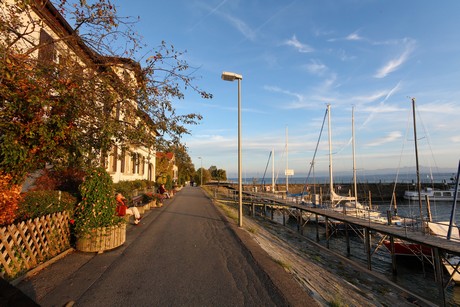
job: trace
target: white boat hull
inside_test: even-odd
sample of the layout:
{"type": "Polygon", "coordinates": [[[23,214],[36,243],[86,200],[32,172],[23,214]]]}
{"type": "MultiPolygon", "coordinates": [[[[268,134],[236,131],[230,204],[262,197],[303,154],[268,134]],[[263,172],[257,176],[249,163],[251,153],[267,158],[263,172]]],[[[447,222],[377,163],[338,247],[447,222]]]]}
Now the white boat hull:
{"type": "MultiPolygon", "coordinates": [[[[454,199],[455,192],[453,189],[447,190],[437,190],[429,188],[422,190],[420,194],[422,200],[426,200],[425,199],[427,195],[429,199],[431,201],[453,201],[454,199]]],[[[417,191],[405,191],[404,195],[404,199],[417,201],[419,200],[419,196],[417,191]]],[[[460,200],[460,197],[456,198],[460,200]]]]}

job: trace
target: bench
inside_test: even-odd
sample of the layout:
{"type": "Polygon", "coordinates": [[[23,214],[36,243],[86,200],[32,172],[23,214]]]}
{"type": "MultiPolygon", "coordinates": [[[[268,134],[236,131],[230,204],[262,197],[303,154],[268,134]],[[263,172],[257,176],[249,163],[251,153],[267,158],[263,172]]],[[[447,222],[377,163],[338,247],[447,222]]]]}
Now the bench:
{"type": "Polygon", "coordinates": [[[143,197],[143,195],[139,195],[132,197],[132,205],[134,206],[138,206],[142,205],[143,197]]]}

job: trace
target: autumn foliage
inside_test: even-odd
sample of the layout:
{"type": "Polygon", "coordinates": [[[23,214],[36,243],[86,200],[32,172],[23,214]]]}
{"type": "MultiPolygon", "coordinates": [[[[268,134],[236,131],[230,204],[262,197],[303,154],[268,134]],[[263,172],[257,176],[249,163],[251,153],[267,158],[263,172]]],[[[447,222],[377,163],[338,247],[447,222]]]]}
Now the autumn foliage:
{"type": "MultiPolygon", "coordinates": [[[[0,225],[13,220],[18,204],[21,186],[29,176],[46,166],[52,166],[53,170],[82,170],[106,164],[106,158],[115,145],[128,153],[133,144],[162,151],[174,144],[180,144],[182,135],[190,133],[189,127],[198,123],[203,118],[198,113],[184,114],[176,111],[172,101],[184,100],[184,90],[191,89],[208,100],[213,96],[194,85],[194,70],[184,59],[184,54],[163,42],[158,47],[146,52],[139,52],[141,47],[146,47],[134,28],[135,20],[118,16],[115,8],[109,0],[82,1],[53,0],[44,1],[12,0],[0,5],[0,225]],[[145,58],[130,59],[139,54],[145,54],[145,58]],[[60,16],[70,23],[59,22],[60,16]]],[[[58,175],[58,173],[46,174],[36,183],[36,187],[45,190],[59,189],[63,191],[76,192],[76,187],[82,182],[82,175],[69,173],[58,175]]]]}
{"type": "Polygon", "coordinates": [[[12,176],[4,173],[0,173],[0,225],[4,225],[12,223],[14,221],[18,207],[18,202],[22,199],[20,194],[21,190],[20,186],[12,184],[12,176]]]}

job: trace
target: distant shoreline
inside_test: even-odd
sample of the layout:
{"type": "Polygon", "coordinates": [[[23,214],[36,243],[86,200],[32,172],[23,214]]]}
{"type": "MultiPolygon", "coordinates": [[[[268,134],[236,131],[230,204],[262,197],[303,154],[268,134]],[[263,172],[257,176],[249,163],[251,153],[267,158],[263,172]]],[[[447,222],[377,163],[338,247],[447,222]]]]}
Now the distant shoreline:
{"type": "MultiPolygon", "coordinates": [[[[416,180],[416,175],[414,174],[409,175],[405,174],[374,174],[363,176],[357,175],[357,183],[378,183],[393,184],[396,182],[401,185],[415,184],[416,180]]],[[[430,174],[423,173],[419,175],[421,183],[425,185],[438,184],[451,184],[455,173],[443,173],[428,175],[430,174]]],[[[316,176],[315,178],[311,177],[310,178],[298,176],[288,177],[288,184],[307,184],[311,185],[315,183],[318,184],[324,184],[329,183],[329,176],[316,176]]],[[[333,176],[334,184],[347,184],[353,182],[353,176],[350,175],[333,176]]],[[[244,185],[259,184],[263,183],[263,177],[244,177],[244,175],[242,180],[244,185]]],[[[275,181],[276,184],[285,184],[287,178],[279,176],[275,181]]],[[[266,185],[272,185],[272,178],[266,178],[264,180],[266,185]]],[[[227,181],[234,183],[238,183],[238,178],[229,178],[227,181]]]]}
{"type": "MultiPolygon", "coordinates": [[[[404,191],[409,190],[415,190],[415,185],[409,184],[394,184],[394,182],[383,182],[379,183],[357,183],[358,199],[364,201],[369,199],[369,193],[373,202],[387,202],[391,201],[394,190],[397,199],[403,199],[404,191]]],[[[334,189],[341,195],[348,195],[354,187],[351,183],[334,183],[334,189]]],[[[316,194],[319,194],[321,190],[323,194],[328,193],[329,189],[329,183],[318,183],[314,185],[308,183],[307,185],[310,190],[309,193],[314,193],[314,189],[316,189],[316,194]]],[[[305,184],[288,183],[289,193],[294,194],[305,192],[305,184]]],[[[256,187],[259,192],[263,190],[263,186],[261,183],[255,184],[243,184],[243,191],[252,191],[256,187]]],[[[439,189],[444,189],[449,187],[441,183],[436,183],[432,184],[422,184],[422,187],[433,187],[439,189]]],[[[275,185],[275,191],[286,191],[285,183],[275,185]]],[[[271,188],[271,182],[265,184],[265,187],[271,188]]],[[[231,183],[236,188],[237,183],[236,181],[231,183]]]]}

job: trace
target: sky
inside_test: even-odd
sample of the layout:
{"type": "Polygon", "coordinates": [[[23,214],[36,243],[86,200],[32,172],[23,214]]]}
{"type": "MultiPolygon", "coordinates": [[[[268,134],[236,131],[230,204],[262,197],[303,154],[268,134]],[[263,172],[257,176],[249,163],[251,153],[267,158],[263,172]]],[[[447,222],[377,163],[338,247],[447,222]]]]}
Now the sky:
{"type": "MultiPolygon", "coordinates": [[[[305,177],[309,171],[318,141],[327,105],[331,106],[331,133],[334,171],[353,174],[352,109],[354,116],[356,170],[358,175],[370,174],[375,170],[408,168],[415,171],[414,141],[411,98],[415,98],[418,148],[420,165],[431,168],[433,172],[456,172],[460,155],[460,17],[460,0],[433,1],[423,0],[388,1],[366,0],[285,0],[185,0],[151,1],[131,0],[116,2],[119,14],[141,18],[136,27],[146,44],[154,48],[163,40],[186,53],[183,58],[192,66],[196,85],[213,94],[213,100],[205,100],[191,90],[185,91],[185,99],[173,103],[180,114],[199,113],[204,117],[198,126],[188,126],[192,133],[182,139],[196,168],[215,166],[226,171],[229,178],[237,178],[238,156],[238,84],[221,80],[223,70],[241,74],[242,152],[243,177],[263,177],[271,177],[272,161],[269,157],[273,149],[275,176],[284,177],[285,168],[293,170],[296,177],[305,177]]],[[[327,173],[329,165],[328,130],[326,122],[314,163],[314,173],[327,173]]]]}

